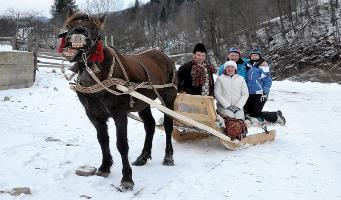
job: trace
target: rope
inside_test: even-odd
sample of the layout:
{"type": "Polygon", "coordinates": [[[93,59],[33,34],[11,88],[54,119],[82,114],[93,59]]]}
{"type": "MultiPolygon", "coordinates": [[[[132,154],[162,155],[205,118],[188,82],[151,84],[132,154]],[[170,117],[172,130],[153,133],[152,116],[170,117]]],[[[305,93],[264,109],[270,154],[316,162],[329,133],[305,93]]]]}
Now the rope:
{"type": "Polygon", "coordinates": [[[110,47],[109,50],[113,56],[114,59],[116,59],[121,69],[124,76],[124,77],[128,82],[129,84],[129,78],[126,72],[125,68],[124,68],[122,63],[115,51],[113,51],[110,47]]]}
{"type": "Polygon", "coordinates": [[[64,64],[64,60],[62,60],[62,64],[61,69],[62,74],[63,74],[67,81],[71,81],[71,79],[77,74],[73,72],[69,77],[66,75],[65,70],[64,64]]]}
{"type": "Polygon", "coordinates": [[[113,62],[110,68],[109,75],[108,73],[108,78],[112,78],[113,72],[115,65],[116,60],[114,56],[113,58],[113,62]]]}

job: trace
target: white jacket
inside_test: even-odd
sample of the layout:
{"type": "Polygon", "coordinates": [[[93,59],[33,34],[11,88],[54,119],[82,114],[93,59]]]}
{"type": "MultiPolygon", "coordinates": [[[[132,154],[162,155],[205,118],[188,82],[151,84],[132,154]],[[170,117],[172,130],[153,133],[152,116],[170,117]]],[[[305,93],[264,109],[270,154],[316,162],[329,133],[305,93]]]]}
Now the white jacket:
{"type": "Polygon", "coordinates": [[[231,77],[227,75],[221,74],[217,79],[215,83],[215,87],[214,94],[217,101],[217,109],[219,113],[227,115],[234,118],[240,119],[244,119],[244,113],[243,108],[247,100],[249,95],[247,86],[244,78],[236,74],[231,77]],[[233,105],[241,109],[238,112],[234,113],[227,109],[227,108],[232,105],[233,105]]]}

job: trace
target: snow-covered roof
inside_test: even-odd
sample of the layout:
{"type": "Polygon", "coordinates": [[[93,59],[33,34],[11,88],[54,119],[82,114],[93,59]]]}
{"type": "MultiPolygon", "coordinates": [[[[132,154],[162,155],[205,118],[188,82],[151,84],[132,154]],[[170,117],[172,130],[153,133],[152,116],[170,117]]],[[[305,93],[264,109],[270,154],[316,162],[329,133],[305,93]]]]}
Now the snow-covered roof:
{"type": "Polygon", "coordinates": [[[11,51],[12,50],[12,46],[9,44],[0,44],[0,52],[3,51],[11,51]]]}

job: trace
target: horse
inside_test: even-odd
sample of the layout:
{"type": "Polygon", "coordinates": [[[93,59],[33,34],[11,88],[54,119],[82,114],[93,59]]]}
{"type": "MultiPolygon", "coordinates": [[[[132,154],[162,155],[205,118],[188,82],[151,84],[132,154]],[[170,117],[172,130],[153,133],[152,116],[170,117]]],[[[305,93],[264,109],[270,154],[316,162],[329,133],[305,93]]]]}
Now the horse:
{"type": "MultiPolygon", "coordinates": [[[[160,101],[169,109],[174,110],[174,103],[177,93],[177,78],[175,66],[171,59],[159,50],[152,50],[136,55],[124,55],[116,49],[104,46],[100,34],[104,25],[105,15],[101,16],[97,16],[89,15],[84,12],[69,10],[66,20],[59,36],[61,39],[61,45],[59,50],[66,59],[71,62],[76,62],[70,70],[78,74],[78,78],[77,83],[79,87],[88,88],[98,84],[86,69],[87,66],[92,69],[97,79],[102,83],[111,78],[111,80],[120,80],[128,87],[135,83],[135,85],[141,83],[149,83],[149,88],[145,87],[135,88],[136,91],[152,99],[160,98],[160,101]],[[156,88],[152,85],[167,85],[169,86],[156,88]]],[[[145,165],[151,156],[153,136],[155,131],[155,121],[152,115],[150,105],[138,99],[134,98],[127,93],[115,94],[109,92],[101,88],[103,90],[87,93],[80,90],[76,90],[77,95],[79,100],[84,107],[87,116],[97,131],[97,138],[102,151],[102,162],[95,175],[106,177],[110,174],[110,169],[113,163],[112,156],[110,152],[107,122],[110,117],[114,120],[116,128],[116,146],[121,156],[122,164],[122,176],[120,187],[126,190],[132,190],[134,186],[132,175],[132,170],[128,158],[128,153],[129,147],[127,137],[127,132],[128,114],[136,111],[143,122],[146,135],[142,152],[132,164],[138,166],[145,165]]],[[[162,164],[166,166],[173,166],[174,164],[171,136],[173,129],[173,119],[169,116],[164,114],[164,127],[166,135],[166,140],[165,155],[162,164]]],[[[115,91],[115,85],[110,85],[110,90],[115,91]]]]}

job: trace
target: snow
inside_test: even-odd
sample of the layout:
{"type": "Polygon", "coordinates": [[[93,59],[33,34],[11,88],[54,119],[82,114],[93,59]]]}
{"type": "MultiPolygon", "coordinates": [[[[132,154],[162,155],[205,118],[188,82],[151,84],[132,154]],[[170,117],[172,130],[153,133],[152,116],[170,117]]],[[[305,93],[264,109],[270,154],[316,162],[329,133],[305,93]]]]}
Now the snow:
{"type": "Polygon", "coordinates": [[[5,51],[12,51],[12,46],[9,44],[0,44],[0,52],[5,51]]]}
{"type": "MultiPolygon", "coordinates": [[[[72,64],[61,57],[54,57],[50,56],[52,57],[48,57],[42,58],[43,57],[38,57],[38,61],[43,62],[47,62],[53,64],[60,64],[64,63],[65,66],[66,65],[70,65],[72,64]],[[63,61],[64,59],[64,62],[63,61]]],[[[40,65],[44,65],[43,63],[40,63],[40,65]]],[[[44,64],[46,65],[48,64],[44,64]]]]}
{"type": "MultiPolygon", "coordinates": [[[[280,108],[287,119],[287,127],[276,127],[277,137],[274,142],[237,151],[228,151],[213,137],[199,141],[180,143],[173,141],[175,167],[166,167],[161,164],[164,154],[165,136],[162,131],[157,130],[154,137],[152,159],[143,167],[132,166],[135,189],[131,192],[120,193],[110,184],[119,185],[121,178],[121,159],[115,145],[116,141],[114,122],[110,119],[109,124],[110,143],[114,164],[111,169],[112,174],[106,178],[94,176],[82,177],[75,175],[75,171],[81,166],[86,165],[98,167],[101,161],[101,153],[95,132],[74,92],[70,90],[59,69],[55,69],[58,73],[52,73],[53,68],[40,68],[37,74],[37,81],[31,88],[6,90],[0,91],[0,135],[1,139],[0,152],[1,163],[0,172],[0,190],[10,189],[16,187],[31,187],[32,196],[23,195],[14,198],[36,200],[47,199],[81,199],[81,195],[89,196],[93,199],[206,199],[310,199],[341,199],[341,175],[339,171],[341,167],[341,138],[338,124],[341,120],[341,86],[337,84],[301,83],[286,81],[274,82],[265,110],[276,110],[280,108]],[[10,97],[9,101],[4,101],[5,97],[10,97]]],[[[143,125],[129,118],[128,134],[130,147],[129,158],[131,163],[139,155],[143,147],[144,137],[143,125]]],[[[0,199],[14,199],[8,194],[0,194],[0,199]]],[[[162,115],[154,110],[156,116],[162,115]]],[[[252,128],[251,132],[259,131],[252,128]]]]}

